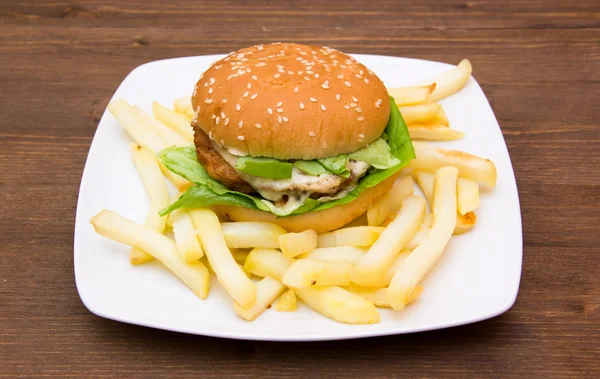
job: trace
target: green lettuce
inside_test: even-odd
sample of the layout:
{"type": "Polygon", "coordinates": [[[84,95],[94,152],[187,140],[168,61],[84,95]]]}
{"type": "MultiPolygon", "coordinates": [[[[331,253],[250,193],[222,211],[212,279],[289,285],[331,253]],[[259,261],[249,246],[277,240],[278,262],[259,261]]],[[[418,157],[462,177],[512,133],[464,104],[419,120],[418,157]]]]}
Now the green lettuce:
{"type": "Polygon", "coordinates": [[[289,162],[284,161],[273,158],[259,157],[243,156],[238,158],[236,164],[236,168],[242,172],[255,176],[279,179],[292,178],[292,172],[293,164],[289,162]]]}
{"type": "MultiPolygon", "coordinates": [[[[160,211],[160,215],[165,215],[176,209],[204,207],[215,205],[230,205],[256,209],[272,213],[280,217],[327,209],[337,205],[349,203],[358,197],[362,191],[378,184],[398,171],[416,156],[414,151],[406,125],[392,97],[390,100],[391,112],[385,131],[389,148],[392,156],[397,159],[398,163],[386,169],[380,169],[375,165],[358,183],[356,187],[343,197],[332,201],[324,202],[310,198],[295,208],[279,208],[272,202],[257,196],[250,195],[231,190],[209,176],[205,169],[197,161],[194,147],[171,147],[159,152],[158,157],[168,169],[194,183],[179,199],[166,208],[160,211]]],[[[397,162],[392,158],[387,157],[380,162],[381,167],[385,166],[385,162],[397,162]]],[[[339,167],[334,159],[329,158],[328,165],[333,168],[339,167]]],[[[383,149],[378,141],[374,149],[383,149]]],[[[371,152],[367,152],[370,158],[380,160],[371,156],[371,152]]]]}
{"type": "Polygon", "coordinates": [[[316,176],[329,173],[329,171],[323,167],[320,163],[314,160],[300,160],[293,163],[297,168],[311,175],[316,176]]]}
{"type": "Polygon", "coordinates": [[[359,150],[348,155],[349,158],[358,161],[363,161],[378,169],[387,169],[400,164],[400,160],[393,155],[391,151],[391,148],[383,139],[379,138],[366,147],[359,150]]]}

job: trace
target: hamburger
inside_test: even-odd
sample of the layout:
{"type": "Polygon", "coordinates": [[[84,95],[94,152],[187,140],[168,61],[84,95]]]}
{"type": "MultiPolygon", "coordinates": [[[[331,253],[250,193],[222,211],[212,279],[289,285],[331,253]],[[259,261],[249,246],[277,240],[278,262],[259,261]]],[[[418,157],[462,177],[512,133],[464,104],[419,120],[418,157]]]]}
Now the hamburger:
{"type": "Polygon", "coordinates": [[[350,56],[331,48],[288,43],[274,43],[241,49],[212,64],[197,81],[192,94],[194,146],[169,148],[159,153],[159,158],[168,169],[190,181],[194,184],[169,207],[161,211],[162,216],[178,208],[210,207],[232,221],[267,221],[277,223],[289,231],[312,229],[323,232],[341,227],[365,212],[371,203],[389,190],[402,168],[414,157],[414,150],[405,124],[400,113],[381,80],[370,70],[350,56]]]}

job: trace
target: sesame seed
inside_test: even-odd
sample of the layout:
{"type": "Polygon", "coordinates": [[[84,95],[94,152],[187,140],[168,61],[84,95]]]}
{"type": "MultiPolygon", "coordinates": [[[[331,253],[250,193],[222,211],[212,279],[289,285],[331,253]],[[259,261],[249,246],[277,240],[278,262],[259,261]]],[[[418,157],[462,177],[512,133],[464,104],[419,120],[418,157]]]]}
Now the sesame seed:
{"type": "Polygon", "coordinates": [[[305,76],[304,75],[304,80],[310,81],[309,80],[311,79],[309,77],[305,76]]]}
{"type": "Polygon", "coordinates": [[[291,71],[287,71],[288,74],[293,75],[294,75],[294,72],[290,70],[291,71]]]}
{"type": "Polygon", "coordinates": [[[244,141],[245,137],[243,136],[238,136],[237,139],[241,141],[244,141]]]}
{"type": "Polygon", "coordinates": [[[278,69],[278,72],[281,73],[286,73],[285,70],[281,69],[278,69]]]}
{"type": "Polygon", "coordinates": [[[322,84],[322,88],[325,89],[329,89],[330,87],[326,84],[322,84]]]}
{"type": "Polygon", "coordinates": [[[282,108],[278,108],[277,111],[278,113],[282,113],[283,111],[283,109],[282,108]]]}
{"type": "Polygon", "coordinates": [[[281,107],[283,104],[283,102],[281,101],[276,104],[277,107],[281,107]]]}
{"type": "Polygon", "coordinates": [[[356,97],[352,97],[352,98],[354,102],[358,102],[358,99],[356,97]]]}
{"type": "Polygon", "coordinates": [[[227,103],[227,100],[228,99],[224,98],[220,101],[223,103],[227,103]]]}
{"type": "Polygon", "coordinates": [[[301,101],[300,105],[300,109],[303,109],[301,110],[305,109],[305,106],[301,101]]]}
{"type": "Polygon", "coordinates": [[[340,75],[337,76],[338,79],[344,79],[344,76],[340,74],[340,75]]]}
{"type": "Polygon", "coordinates": [[[252,95],[251,98],[252,99],[256,99],[256,98],[258,95],[258,93],[256,93],[252,95]]]}
{"type": "Polygon", "coordinates": [[[280,73],[276,73],[273,77],[275,78],[279,78],[280,77],[280,73]]]}
{"type": "Polygon", "coordinates": [[[350,82],[349,81],[345,81],[345,85],[349,87],[351,87],[352,86],[350,82]]]}
{"type": "Polygon", "coordinates": [[[281,125],[282,121],[282,117],[280,116],[278,116],[278,123],[280,123],[281,125]]]}
{"type": "Polygon", "coordinates": [[[375,106],[379,109],[382,103],[382,99],[378,99],[375,103],[375,106]]]}
{"type": "Polygon", "coordinates": [[[300,61],[304,59],[302,57],[298,57],[297,56],[296,60],[300,61]]]}
{"type": "Polygon", "coordinates": [[[356,110],[355,111],[359,113],[363,112],[362,111],[362,109],[358,107],[354,109],[356,110]]]}
{"type": "Polygon", "coordinates": [[[225,115],[224,112],[221,112],[221,118],[224,119],[225,119],[225,115]]]}
{"type": "Polygon", "coordinates": [[[273,114],[272,108],[268,108],[267,111],[269,114],[273,114]]]}
{"type": "Polygon", "coordinates": [[[214,84],[215,80],[214,77],[212,77],[209,79],[209,83],[210,85],[214,84]]]}
{"type": "Polygon", "coordinates": [[[336,94],[336,99],[339,101],[341,98],[340,94],[336,94]]]}
{"type": "Polygon", "coordinates": [[[307,68],[306,69],[307,73],[311,73],[311,74],[313,73],[308,71],[312,70],[313,66],[309,65],[305,67],[307,68]]]}
{"type": "Polygon", "coordinates": [[[326,110],[326,108],[324,104],[320,104],[322,105],[320,106],[323,112],[324,111],[326,110]]]}
{"type": "Polygon", "coordinates": [[[312,102],[317,102],[317,99],[313,97],[312,97],[308,99],[312,102]]]}
{"type": "Polygon", "coordinates": [[[208,94],[212,94],[213,90],[213,89],[211,86],[208,90],[208,94]]]}
{"type": "Polygon", "coordinates": [[[243,122],[241,119],[238,124],[239,128],[242,128],[243,126],[243,122]]]}
{"type": "Polygon", "coordinates": [[[261,124],[257,123],[256,122],[255,126],[257,129],[261,129],[262,128],[261,124]]]}
{"type": "Polygon", "coordinates": [[[343,106],[345,107],[343,108],[350,109],[350,106],[346,105],[343,106]]]}
{"type": "Polygon", "coordinates": [[[288,122],[288,118],[285,116],[282,117],[282,118],[284,122],[288,122]]]}
{"type": "Polygon", "coordinates": [[[350,107],[354,107],[353,108],[357,106],[357,104],[355,103],[350,103],[350,107]]]}
{"type": "Polygon", "coordinates": [[[311,131],[311,132],[308,133],[310,137],[314,137],[317,135],[315,133],[311,131]]]}
{"type": "Polygon", "coordinates": [[[347,66],[342,64],[342,65],[339,66],[342,68],[347,68],[347,66]]]}
{"type": "Polygon", "coordinates": [[[214,120],[216,117],[215,113],[214,115],[213,113],[211,116],[211,120],[212,118],[214,120]]]}
{"type": "Polygon", "coordinates": [[[248,97],[249,93],[247,90],[243,95],[244,98],[248,97]]]}
{"type": "Polygon", "coordinates": [[[247,87],[249,90],[252,86],[252,84],[250,83],[249,84],[248,82],[247,87]]]}
{"type": "Polygon", "coordinates": [[[239,111],[241,110],[241,107],[239,103],[237,103],[236,106],[236,110],[239,111]]]}
{"type": "MultiPolygon", "coordinates": [[[[248,67],[246,70],[246,73],[250,73],[251,71],[250,67],[249,69],[248,67]]],[[[247,59],[244,59],[244,61],[247,61],[247,59]]]]}
{"type": "Polygon", "coordinates": [[[327,72],[331,72],[331,69],[328,67],[326,67],[325,71],[327,72]]]}
{"type": "Polygon", "coordinates": [[[299,88],[297,87],[295,87],[294,90],[295,93],[298,93],[299,92],[299,88]]]}
{"type": "Polygon", "coordinates": [[[355,74],[355,77],[360,79],[361,77],[362,79],[362,76],[358,74],[355,74]]]}
{"type": "Polygon", "coordinates": [[[226,127],[229,123],[230,119],[228,118],[226,118],[224,122],[224,124],[226,127]]]}
{"type": "Polygon", "coordinates": [[[315,78],[319,78],[319,74],[317,73],[314,74],[315,78]]]}
{"type": "Polygon", "coordinates": [[[251,76],[252,80],[257,80],[258,79],[256,75],[253,75],[251,76]]]}
{"type": "Polygon", "coordinates": [[[310,74],[311,75],[315,73],[311,70],[307,70],[306,73],[306,74],[310,74]]]}
{"type": "Polygon", "coordinates": [[[213,67],[217,70],[221,68],[223,66],[221,65],[217,65],[213,67]]]}
{"type": "Polygon", "coordinates": [[[298,75],[301,75],[305,72],[302,70],[297,72],[298,75]]]}
{"type": "Polygon", "coordinates": [[[216,117],[215,122],[217,125],[219,124],[220,120],[220,118],[218,117],[216,117]]]}
{"type": "Polygon", "coordinates": [[[365,119],[363,118],[365,117],[361,116],[357,118],[358,121],[362,121],[365,119]]]}
{"type": "Polygon", "coordinates": [[[276,68],[283,69],[284,66],[279,64],[275,66],[278,67],[276,68]]]}
{"type": "Polygon", "coordinates": [[[364,134],[359,134],[359,138],[363,139],[365,137],[364,134]]]}
{"type": "Polygon", "coordinates": [[[208,98],[204,100],[204,103],[209,104],[210,104],[214,101],[212,99],[208,99],[208,98]]]}
{"type": "Polygon", "coordinates": [[[364,75],[364,71],[362,69],[359,71],[360,75],[364,75]]]}

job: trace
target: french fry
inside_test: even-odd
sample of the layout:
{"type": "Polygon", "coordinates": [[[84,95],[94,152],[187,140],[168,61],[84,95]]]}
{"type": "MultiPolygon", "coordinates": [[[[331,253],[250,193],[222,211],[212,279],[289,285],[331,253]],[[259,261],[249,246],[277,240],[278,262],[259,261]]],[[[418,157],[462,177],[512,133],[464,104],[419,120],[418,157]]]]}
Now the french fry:
{"type": "Polygon", "coordinates": [[[464,215],[477,209],[479,205],[479,187],[476,182],[468,179],[463,178],[459,178],[457,191],[458,195],[458,208],[459,214],[464,215]]]}
{"type": "Polygon", "coordinates": [[[384,228],[375,226],[358,226],[356,227],[348,227],[339,229],[332,232],[323,233],[318,236],[318,240],[317,247],[323,247],[348,246],[367,247],[372,246],[379,237],[384,228]]]}
{"type": "MultiPolygon", "coordinates": [[[[435,176],[435,172],[419,170],[414,172],[415,177],[429,204],[432,208],[433,194],[433,185],[435,176]]],[[[464,215],[457,213],[457,220],[454,234],[457,235],[467,232],[476,224],[476,217],[473,212],[469,212],[464,215]]],[[[458,181],[459,182],[464,178],[459,178],[458,181]]],[[[457,185],[459,189],[461,187],[457,185]]]]}
{"type": "Polygon", "coordinates": [[[199,260],[204,254],[188,212],[183,209],[178,209],[170,213],[169,217],[172,223],[173,233],[176,245],[180,254],[185,261],[189,263],[199,260]]]}
{"type": "MultiPolygon", "coordinates": [[[[163,233],[166,223],[166,217],[161,217],[158,212],[169,205],[169,198],[167,186],[164,178],[158,166],[154,152],[147,148],[132,144],[131,145],[132,158],[142,180],[144,187],[149,199],[149,208],[145,222],[145,226],[159,233],[163,233]]],[[[140,264],[154,259],[151,255],[137,247],[133,247],[130,253],[130,262],[133,264],[140,264]]]]}
{"type": "Polygon", "coordinates": [[[165,147],[176,146],[178,147],[183,146],[188,146],[189,142],[180,135],[172,130],[168,127],[159,121],[155,119],[150,115],[137,106],[134,106],[133,109],[136,113],[139,118],[147,127],[151,129],[155,132],[162,138],[165,147]]]}
{"type": "Polygon", "coordinates": [[[119,99],[113,101],[108,105],[108,109],[110,112],[135,142],[136,144],[147,148],[156,153],[160,151],[165,147],[162,138],[153,130],[144,124],[130,105],[125,100],[119,99]]]}
{"type": "MultiPolygon", "coordinates": [[[[375,288],[355,286],[351,286],[349,287],[344,287],[349,291],[357,294],[372,302],[375,306],[380,307],[385,307],[389,308],[391,307],[387,299],[388,288],[375,288]]],[[[412,302],[417,300],[424,288],[418,284],[412,292],[411,296],[408,302],[412,302]]]]}
{"type": "Polygon", "coordinates": [[[403,247],[412,237],[419,226],[425,212],[426,202],[422,197],[416,196],[411,196],[404,200],[402,208],[394,220],[382,233],[380,237],[360,261],[356,263],[351,273],[351,278],[352,282],[361,285],[369,286],[378,281],[383,273],[403,247]]]}
{"type": "Polygon", "coordinates": [[[463,59],[456,67],[443,73],[432,81],[430,82],[436,84],[436,87],[429,97],[429,100],[433,101],[437,101],[455,93],[465,85],[471,75],[472,67],[470,63],[467,59],[463,59]]]}
{"type": "Polygon", "coordinates": [[[279,312],[288,312],[295,311],[297,308],[296,294],[292,290],[288,290],[282,294],[278,300],[275,305],[275,310],[279,312]]]}
{"type": "Polygon", "coordinates": [[[183,192],[193,184],[184,178],[176,174],[171,171],[157,158],[159,165],[160,169],[163,174],[172,184],[179,192],[183,192]]]}
{"type": "Polygon", "coordinates": [[[185,262],[178,253],[176,245],[172,240],[158,232],[136,223],[112,211],[103,210],[90,220],[96,232],[105,237],[118,242],[141,249],[150,253],[166,267],[183,281],[196,295],[202,299],[207,298],[209,287],[209,273],[206,267],[199,261],[190,264],[185,262]]]}
{"type": "Polygon", "coordinates": [[[190,119],[194,118],[194,113],[191,102],[191,97],[187,96],[180,98],[174,100],[173,107],[175,111],[181,114],[185,115],[190,119]]]}
{"type": "Polygon", "coordinates": [[[350,274],[353,264],[347,261],[341,261],[300,259],[293,262],[285,273],[282,278],[282,283],[289,287],[296,288],[304,288],[312,286],[325,286],[336,285],[345,286],[351,284],[350,278],[350,274]]]}
{"type": "Polygon", "coordinates": [[[394,213],[399,211],[402,205],[403,200],[409,196],[414,195],[414,182],[412,176],[404,176],[397,179],[392,187],[389,192],[390,202],[390,212],[394,213]]]}
{"type": "Polygon", "coordinates": [[[282,253],[286,256],[291,258],[310,251],[316,248],[317,244],[317,234],[314,230],[310,229],[299,233],[287,233],[279,236],[279,243],[282,253]]]}
{"type": "Polygon", "coordinates": [[[424,122],[436,118],[441,108],[440,104],[434,102],[430,102],[417,105],[398,107],[404,120],[407,125],[420,122],[424,122]]]}
{"type": "Polygon", "coordinates": [[[417,139],[435,141],[447,141],[458,140],[464,138],[464,133],[453,129],[447,126],[442,125],[435,122],[427,121],[422,123],[415,123],[408,126],[408,129],[411,139],[417,139]]]}
{"type": "Polygon", "coordinates": [[[256,248],[249,253],[244,264],[244,270],[254,275],[262,277],[271,277],[280,281],[285,272],[294,261],[292,258],[285,257],[282,253],[274,249],[266,249],[256,248]]]}
{"type": "Polygon", "coordinates": [[[231,249],[231,252],[234,259],[238,264],[244,264],[250,252],[250,250],[246,249],[231,249]]]}
{"type": "Polygon", "coordinates": [[[413,296],[412,293],[417,285],[438,260],[449,241],[455,228],[457,209],[457,189],[458,169],[448,166],[437,170],[434,184],[433,215],[434,224],[429,234],[421,243],[406,259],[394,276],[388,288],[387,299],[390,305],[396,310],[403,309],[413,296]]]}
{"type": "Polygon", "coordinates": [[[442,106],[440,109],[434,121],[441,125],[445,126],[449,126],[449,120],[442,106]]]}
{"type": "Polygon", "coordinates": [[[412,105],[426,102],[429,98],[430,94],[435,90],[436,84],[437,83],[433,83],[427,86],[413,87],[408,87],[388,88],[388,94],[393,97],[397,106],[412,105]]]}
{"type": "Polygon", "coordinates": [[[256,286],[245,274],[238,266],[226,245],[221,225],[215,213],[208,209],[190,209],[189,213],[195,228],[200,236],[201,244],[213,270],[217,276],[218,279],[225,289],[242,308],[249,308],[255,303],[256,297],[256,286]]]}
{"type": "Polygon", "coordinates": [[[495,166],[492,161],[457,150],[451,150],[438,147],[427,143],[419,142],[413,142],[417,158],[410,161],[408,166],[414,170],[434,170],[446,166],[453,166],[457,168],[461,177],[467,178],[492,188],[495,186],[497,175],[495,166]]]}
{"type": "Polygon", "coordinates": [[[381,320],[379,314],[373,303],[358,295],[336,286],[328,287],[312,287],[294,290],[297,296],[313,309],[322,314],[339,322],[351,324],[370,324],[377,323],[381,320]]]}
{"type": "Polygon", "coordinates": [[[426,238],[429,233],[431,229],[431,228],[422,222],[421,222],[420,226],[411,238],[405,245],[405,249],[409,250],[413,250],[426,238]]]}
{"type": "Polygon", "coordinates": [[[338,246],[336,247],[316,248],[309,252],[301,255],[297,258],[315,260],[346,261],[354,263],[360,260],[367,252],[367,248],[363,248],[351,246],[338,246]]]}
{"type": "Polygon", "coordinates": [[[255,319],[259,316],[284,292],[286,287],[279,281],[270,277],[265,277],[256,284],[256,301],[250,308],[242,308],[238,303],[234,302],[233,307],[235,312],[241,317],[246,320],[251,321],[255,319]]]}
{"type": "Polygon", "coordinates": [[[266,222],[223,222],[221,226],[228,248],[280,248],[279,237],[286,233],[285,229],[275,224],[266,222]]]}
{"type": "Polygon", "coordinates": [[[389,192],[383,195],[374,201],[369,207],[367,211],[367,218],[369,226],[378,226],[383,222],[390,212],[390,196],[389,192]]]}
{"type": "Polygon", "coordinates": [[[187,117],[172,110],[166,108],[157,102],[153,102],[152,107],[152,111],[155,118],[176,132],[188,141],[193,142],[193,130],[187,117]]]}

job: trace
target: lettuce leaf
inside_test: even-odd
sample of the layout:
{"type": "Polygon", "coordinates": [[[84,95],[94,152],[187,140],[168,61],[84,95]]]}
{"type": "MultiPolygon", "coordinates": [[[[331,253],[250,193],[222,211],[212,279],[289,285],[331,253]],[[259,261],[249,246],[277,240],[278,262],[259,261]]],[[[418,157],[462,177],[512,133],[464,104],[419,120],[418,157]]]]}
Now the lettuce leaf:
{"type": "Polygon", "coordinates": [[[292,178],[292,172],[293,164],[289,162],[273,158],[246,156],[242,156],[237,159],[236,168],[241,171],[250,175],[278,179],[292,178]]]}
{"type": "Polygon", "coordinates": [[[378,169],[387,169],[399,164],[400,160],[393,155],[391,151],[391,148],[383,139],[379,138],[366,147],[363,148],[355,152],[348,154],[348,158],[358,161],[363,161],[378,169]]]}
{"type": "Polygon", "coordinates": [[[315,160],[300,160],[293,163],[297,168],[311,175],[316,176],[329,173],[329,171],[323,167],[320,163],[315,160]]]}
{"type": "MultiPolygon", "coordinates": [[[[256,209],[273,213],[279,217],[327,209],[337,205],[349,203],[358,197],[362,191],[378,184],[398,171],[415,157],[414,149],[405,123],[392,97],[390,101],[391,111],[385,133],[391,154],[400,162],[395,165],[386,169],[373,169],[358,182],[357,186],[342,198],[326,202],[309,198],[297,207],[284,209],[276,207],[274,203],[257,196],[250,195],[231,190],[209,176],[206,171],[197,161],[194,147],[171,147],[159,152],[158,157],[169,170],[193,182],[196,186],[191,187],[175,202],[168,207],[160,211],[160,215],[165,215],[178,208],[187,208],[206,207],[212,205],[230,205],[256,209]]],[[[334,161],[330,161],[333,167],[337,167],[334,161]]]]}

